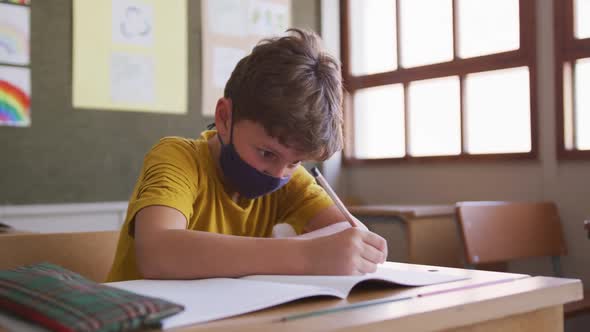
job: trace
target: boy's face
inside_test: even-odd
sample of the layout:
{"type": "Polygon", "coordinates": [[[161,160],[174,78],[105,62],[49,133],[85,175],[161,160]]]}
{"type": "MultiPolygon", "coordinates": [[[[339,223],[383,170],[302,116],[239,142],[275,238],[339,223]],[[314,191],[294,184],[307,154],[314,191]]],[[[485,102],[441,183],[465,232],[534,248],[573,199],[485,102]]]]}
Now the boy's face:
{"type": "MultiPolygon", "coordinates": [[[[241,158],[247,163],[259,171],[275,177],[283,177],[290,176],[305,158],[306,160],[306,155],[294,149],[279,143],[278,139],[273,137],[269,136],[263,126],[255,122],[248,120],[242,120],[234,123],[233,134],[233,142],[235,149],[241,158]]],[[[230,138],[229,129],[221,136],[225,144],[229,143],[230,138]]]]}

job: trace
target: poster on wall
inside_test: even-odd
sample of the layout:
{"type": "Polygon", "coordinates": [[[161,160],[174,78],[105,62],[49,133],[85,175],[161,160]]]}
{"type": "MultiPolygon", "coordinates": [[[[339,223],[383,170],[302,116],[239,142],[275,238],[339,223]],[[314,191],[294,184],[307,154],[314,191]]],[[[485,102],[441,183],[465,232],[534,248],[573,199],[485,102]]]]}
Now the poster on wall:
{"type": "Polygon", "coordinates": [[[26,127],[30,126],[31,122],[30,97],[31,93],[30,80],[30,70],[26,68],[7,66],[0,66],[0,125],[5,126],[22,127],[26,127]]]}
{"type": "Polygon", "coordinates": [[[0,2],[10,3],[15,4],[26,5],[30,5],[31,1],[29,0],[0,0],[0,2]]]}
{"type": "Polygon", "coordinates": [[[0,1],[0,126],[27,127],[31,126],[31,94],[30,71],[30,12],[29,1],[0,1]]]}
{"type": "Polygon", "coordinates": [[[0,63],[6,64],[25,65],[29,65],[29,39],[30,33],[29,29],[30,11],[30,7],[13,5],[4,3],[0,3],[0,63]]]}
{"type": "Polygon", "coordinates": [[[290,27],[291,17],[291,0],[203,0],[201,9],[202,19],[202,114],[206,116],[213,116],[218,98],[222,97],[225,85],[238,61],[251,52],[256,43],[266,37],[281,35],[290,27]]]}
{"type": "Polygon", "coordinates": [[[73,17],[74,40],[73,45],[73,107],[78,108],[87,108],[114,111],[132,111],[182,114],[187,112],[187,23],[186,0],[127,0],[93,1],[74,0],[73,17]]]}

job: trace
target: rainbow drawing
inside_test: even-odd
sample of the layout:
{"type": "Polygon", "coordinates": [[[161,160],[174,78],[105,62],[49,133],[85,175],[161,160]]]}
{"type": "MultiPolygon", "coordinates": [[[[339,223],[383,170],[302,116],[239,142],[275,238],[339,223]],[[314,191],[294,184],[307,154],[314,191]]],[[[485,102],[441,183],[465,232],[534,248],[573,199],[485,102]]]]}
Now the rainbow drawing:
{"type": "Polygon", "coordinates": [[[30,114],[30,96],[20,88],[7,81],[0,79],[0,125],[16,126],[19,127],[29,126],[31,121],[30,114]]]}

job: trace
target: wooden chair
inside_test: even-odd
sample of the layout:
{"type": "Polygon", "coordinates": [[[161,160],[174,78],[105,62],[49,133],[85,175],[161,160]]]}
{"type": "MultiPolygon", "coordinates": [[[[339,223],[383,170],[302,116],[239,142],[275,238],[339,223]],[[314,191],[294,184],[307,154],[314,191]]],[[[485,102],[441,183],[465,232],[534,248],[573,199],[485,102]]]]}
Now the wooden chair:
{"type": "Polygon", "coordinates": [[[49,262],[71,270],[97,282],[104,282],[106,278],[114,258],[119,231],[103,231],[101,232],[59,233],[47,234],[33,233],[11,234],[0,234],[0,269],[14,268],[18,266],[43,262],[49,262]]]}
{"type": "MultiPolygon", "coordinates": [[[[553,202],[459,202],[456,206],[456,212],[464,244],[464,248],[467,264],[477,268],[491,264],[501,264],[518,259],[544,256],[551,257],[554,275],[561,277],[560,256],[565,255],[567,252],[557,208],[553,202]]],[[[564,308],[565,317],[569,317],[582,313],[590,313],[590,292],[586,290],[583,300],[566,304],[564,308]]]]}

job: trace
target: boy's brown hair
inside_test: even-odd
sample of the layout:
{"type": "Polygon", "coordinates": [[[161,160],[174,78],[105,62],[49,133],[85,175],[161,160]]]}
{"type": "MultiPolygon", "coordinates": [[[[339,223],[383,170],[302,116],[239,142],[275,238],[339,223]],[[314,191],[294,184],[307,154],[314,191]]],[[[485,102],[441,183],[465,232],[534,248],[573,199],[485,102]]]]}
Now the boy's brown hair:
{"type": "Polygon", "coordinates": [[[342,111],[342,87],[340,62],[324,51],[320,44],[320,38],[313,32],[297,29],[289,29],[290,35],[262,40],[249,55],[239,61],[225,87],[224,96],[232,100],[233,110],[233,120],[237,122],[245,119],[260,123],[270,136],[277,138],[281,144],[294,148],[309,155],[310,159],[324,160],[343,148],[342,129],[343,120],[342,111]]]}

